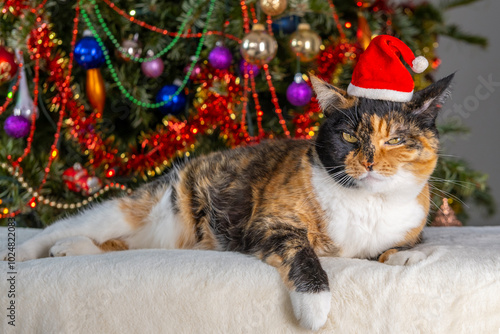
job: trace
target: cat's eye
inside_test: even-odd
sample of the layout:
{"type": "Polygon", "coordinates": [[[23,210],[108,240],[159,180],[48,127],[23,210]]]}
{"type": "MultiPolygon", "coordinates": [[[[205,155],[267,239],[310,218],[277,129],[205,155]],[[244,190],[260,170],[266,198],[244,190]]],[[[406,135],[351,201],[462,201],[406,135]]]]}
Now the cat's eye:
{"type": "Polygon", "coordinates": [[[393,138],[386,142],[386,144],[392,145],[396,145],[401,143],[402,142],[402,138],[398,137],[394,137],[396,138],[393,138]]]}
{"type": "Polygon", "coordinates": [[[349,134],[345,132],[343,132],[342,135],[344,140],[345,140],[350,143],[355,143],[359,140],[356,137],[349,134]]]}

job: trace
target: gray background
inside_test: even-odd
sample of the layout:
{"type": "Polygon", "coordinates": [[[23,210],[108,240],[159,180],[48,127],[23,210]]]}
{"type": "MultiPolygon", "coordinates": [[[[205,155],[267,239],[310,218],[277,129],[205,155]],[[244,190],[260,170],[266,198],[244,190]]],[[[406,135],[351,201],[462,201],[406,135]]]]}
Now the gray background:
{"type": "MultiPolygon", "coordinates": [[[[483,49],[444,37],[439,37],[439,45],[437,52],[442,61],[441,65],[436,74],[436,78],[441,78],[457,71],[452,89],[452,96],[442,109],[442,116],[453,117],[453,121],[460,121],[471,130],[469,135],[442,139],[443,154],[449,154],[462,157],[468,161],[473,168],[484,172],[490,175],[489,183],[492,188],[498,208],[500,203],[500,175],[499,171],[500,157],[500,63],[500,0],[483,0],[473,4],[452,9],[445,12],[446,22],[457,24],[466,32],[484,36],[490,41],[487,49],[483,49]],[[481,78],[487,81],[490,75],[497,87],[489,87],[491,91],[482,83],[481,78]],[[457,111],[461,107],[463,111],[457,111]]],[[[484,218],[476,209],[467,225],[500,225],[500,212],[489,218],[484,218]]],[[[444,0],[430,0],[434,4],[438,4],[444,0]]]]}

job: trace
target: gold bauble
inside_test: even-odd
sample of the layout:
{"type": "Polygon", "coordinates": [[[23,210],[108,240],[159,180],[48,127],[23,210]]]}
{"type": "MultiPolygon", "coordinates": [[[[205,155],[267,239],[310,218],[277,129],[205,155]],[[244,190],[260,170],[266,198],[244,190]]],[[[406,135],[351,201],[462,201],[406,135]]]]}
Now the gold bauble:
{"type": "Polygon", "coordinates": [[[269,63],[276,55],[278,47],[276,39],[272,36],[266,33],[264,25],[260,24],[254,24],[251,32],[244,36],[240,47],[240,51],[245,60],[253,64],[260,66],[269,63]]]}
{"type": "Polygon", "coordinates": [[[88,99],[93,108],[97,111],[96,117],[101,119],[104,108],[106,96],[105,87],[104,81],[99,68],[88,69],[87,72],[86,91],[88,99]]]}
{"type": "Polygon", "coordinates": [[[260,6],[263,12],[266,14],[271,16],[275,16],[280,14],[284,12],[287,6],[287,0],[260,0],[260,6]]]}
{"type": "Polygon", "coordinates": [[[307,62],[311,61],[319,54],[322,41],[318,34],[311,30],[310,25],[306,23],[300,23],[297,31],[291,35],[290,44],[292,49],[302,62],[307,62]]]}

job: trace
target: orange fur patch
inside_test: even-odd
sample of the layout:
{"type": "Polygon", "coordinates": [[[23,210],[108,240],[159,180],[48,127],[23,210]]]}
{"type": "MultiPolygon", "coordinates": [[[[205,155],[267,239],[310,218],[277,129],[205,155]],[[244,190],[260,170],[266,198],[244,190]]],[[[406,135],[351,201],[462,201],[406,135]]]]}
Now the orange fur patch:
{"type": "Polygon", "coordinates": [[[117,239],[113,239],[105,242],[101,244],[96,244],[103,252],[120,251],[127,250],[129,249],[127,243],[121,240],[117,239]]]}
{"type": "Polygon", "coordinates": [[[378,260],[379,262],[384,263],[388,260],[389,256],[398,252],[398,250],[396,249],[390,249],[386,251],[381,255],[380,256],[378,260]]]}

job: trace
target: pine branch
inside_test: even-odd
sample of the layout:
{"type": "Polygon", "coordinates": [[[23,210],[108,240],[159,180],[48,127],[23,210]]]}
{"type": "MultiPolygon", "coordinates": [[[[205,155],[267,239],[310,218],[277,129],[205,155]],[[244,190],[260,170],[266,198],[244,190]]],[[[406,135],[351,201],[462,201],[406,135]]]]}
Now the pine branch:
{"type": "Polygon", "coordinates": [[[439,29],[438,33],[441,35],[447,36],[454,39],[485,48],[488,46],[488,40],[485,38],[480,36],[469,34],[464,32],[456,25],[449,25],[439,29]]]}
{"type": "Polygon", "coordinates": [[[482,0],[443,0],[439,5],[439,6],[442,10],[446,10],[461,6],[462,6],[477,2],[482,0]]]}

